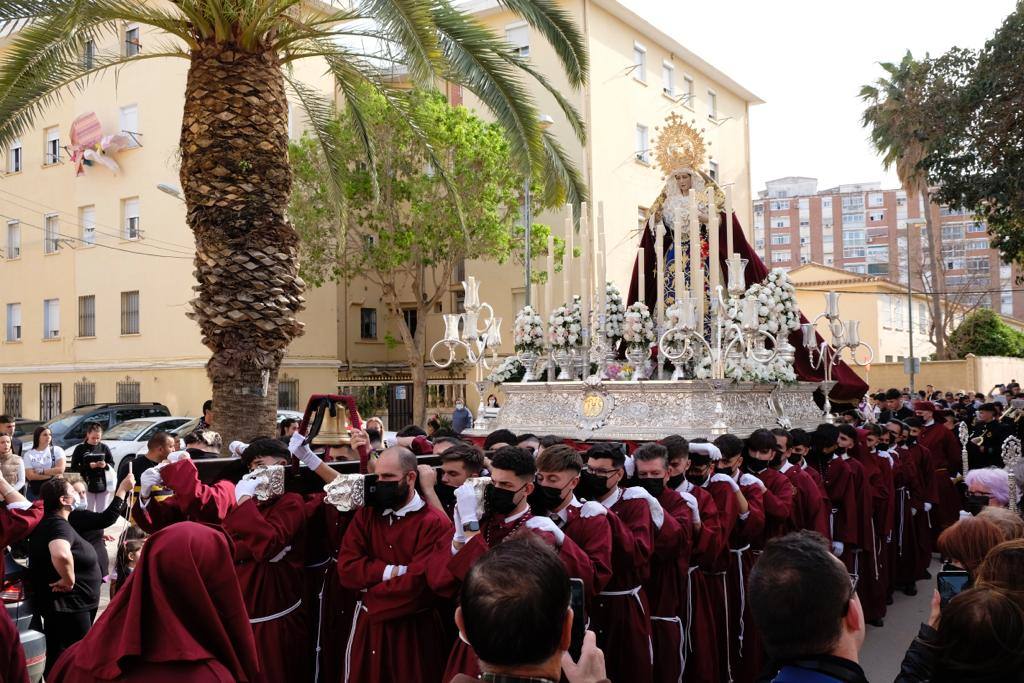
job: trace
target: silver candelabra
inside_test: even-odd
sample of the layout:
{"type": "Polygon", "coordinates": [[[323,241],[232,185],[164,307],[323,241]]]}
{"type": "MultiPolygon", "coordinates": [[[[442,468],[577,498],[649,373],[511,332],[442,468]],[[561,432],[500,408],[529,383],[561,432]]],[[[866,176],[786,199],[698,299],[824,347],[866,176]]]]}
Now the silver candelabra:
{"type": "Polygon", "coordinates": [[[849,350],[851,362],[862,367],[868,365],[873,361],[874,351],[869,345],[861,341],[859,335],[859,321],[854,320],[842,321],[839,316],[839,292],[827,292],[826,297],[826,310],[812,321],[801,325],[804,346],[808,351],[811,368],[818,370],[823,369],[825,377],[820,386],[824,396],[824,419],[831,424],[834,419],[832,415],[829,394],[836,382],[833,378],[833,368],[841,361],[844,350],[849,350]],[[822,319],[827,320],[832,342],[823,341],[819,344],[817,340],[816,325],[822,319]],[[863,346],[867,351],[867,359],[862,361],[856,357],[857,350],[863,346]]]}
{"type": "Polygon", "coordinates": [[[448,368],[456,360],[458,348],[465,351],[467,361],[475,367],[475,384],[479,397],[479,403],[474,424],[474,429],[486,429],[484,391],[487,385],[486,373],[496,367],[498,359],[497,351],[501,344],[501,317],[495,317],[492,307],[487,303],[479,302],[479,281],[471,276],[461,283],[465,293],[464,314],[444,314],[445,336],[431,347],[430,360],[438,368],[448,368]],[[435,355],[439,348],[447,349],[447,358],[439,361],[435,355]]]}

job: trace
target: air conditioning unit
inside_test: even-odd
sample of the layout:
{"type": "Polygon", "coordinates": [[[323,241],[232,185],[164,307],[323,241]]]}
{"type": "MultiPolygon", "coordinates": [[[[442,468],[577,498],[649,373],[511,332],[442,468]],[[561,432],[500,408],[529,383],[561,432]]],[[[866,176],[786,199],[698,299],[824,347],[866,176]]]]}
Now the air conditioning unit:
{"type": "Polygon", "coordinates": [[[60,336],[60,331],[58,330],[50,330],[49,333],[49,337],[52,338],[59,338],[60,336]]]}

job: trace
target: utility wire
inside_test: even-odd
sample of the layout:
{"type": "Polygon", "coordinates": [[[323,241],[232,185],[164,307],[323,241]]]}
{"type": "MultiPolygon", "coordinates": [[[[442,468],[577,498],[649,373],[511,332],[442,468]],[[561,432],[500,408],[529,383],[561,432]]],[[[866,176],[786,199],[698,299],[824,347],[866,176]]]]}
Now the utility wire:
{"type": "MultiPolygon", "coordinates": [[[[94,246],[134,255],[162,258],[166,258],[186,260],[192,260],[193,256],[182,256],[170,254],[165,254],[140,252],[104,244],[99,242],[89,243],[79,237],[67,235],[59,232],[56,235],[66,241],[81,243],[90,247],[94,246]]],[[[0,213],[0,216],[9,220],[16,221],[21,225],[25,225],[38,230],[44,233],[44,243],[47,230],[41,226],[21,220],[15,217],[0,213]]],[[[73,245],[71,248],[76,249],[73,245]]]]}

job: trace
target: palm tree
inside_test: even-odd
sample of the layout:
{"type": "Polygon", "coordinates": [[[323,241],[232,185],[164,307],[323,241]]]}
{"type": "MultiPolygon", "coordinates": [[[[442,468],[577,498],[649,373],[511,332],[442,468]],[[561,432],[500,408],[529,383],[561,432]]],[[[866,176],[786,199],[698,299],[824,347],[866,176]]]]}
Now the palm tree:
{"type": "MultiPolygon", "coordinates": [[[[0,66],[0,145],[5,146],[25,131],[50,105],[103,72],[157,57],[189,60],[180,143],[180,178],[186,201],[187,221],[196,241],[195,274],[198,284],[189,316],[198,322],[204,343],[212,352],[208,367],[219,428],[228,440],[250,437],[273,425],[279,365],[292,339],[303,332],[295,314],[302,308],[304,284],[297,274],[296,234],[286,218],[292,178],[288,160],[288,93],[301,104],[333,170],[347,164],[331,133],[333,99],[296,79],[291,65],[302,59],[318,59],[332,76],[353,120],[362,121],[363,92],[380,93],[416,127],[418,114],[396,82],[431,88],[443,79],[469,89],[491,110],[508,135],[516,161],[524,172],[544,177],[547,193],[578,203],[585,193],[580,175],[557,141],[541,129],[535,104],[523,86],[525,76],[536,80],[553,95],[581,140],[585,129],[578,111],[547,80],[481,24],[453,7],[450,0],[357,0],[353,8],[338,8],[328,0],[172,0],[166,4],[137,0],[4,0],[0,5],[0,31],[16,33],[0,66]],[[154,51],[128,55],[114,51],[83,60],[84,50],[105,35],[117,35],[128,23],[152,27],[168,38],[154,51]]],[[[520,15],[553,45],[572,87],[579,88],[587,81],[588,59],[581,33],[554,0],[501,0],[501,4],[520,15]]],[[[369,126],[361,127],[363,161],[375,171],[374,142],[369,126]]]]}
{"type": "MultiPolygon", "coordinates": [[[[871,128],[870,140],[881,156],[886,169],[894,166],[899,180],[909,197],[919,196],[924,199],[925,226],[924,241],[928,248],[928,261],[931,284],[932,338],[938,359],[947,359],[947,335],[943,304],[945,284],[939,257],[940,244],[931,212],[931,193],[928,182],[928,172],[924,162],[930,151],[933,122],[926,104],[928,88],[928,61],[918,62],[908,50],[898,66],[888,62],[880,64],[888,75],[877,80],[875,84],[862,86],[860,96],[867,104],[862,119],[863,126],[871,128]]],[[[908,269],[911,268],[912,232],[908,227],[907,234],[908,269]]]]}

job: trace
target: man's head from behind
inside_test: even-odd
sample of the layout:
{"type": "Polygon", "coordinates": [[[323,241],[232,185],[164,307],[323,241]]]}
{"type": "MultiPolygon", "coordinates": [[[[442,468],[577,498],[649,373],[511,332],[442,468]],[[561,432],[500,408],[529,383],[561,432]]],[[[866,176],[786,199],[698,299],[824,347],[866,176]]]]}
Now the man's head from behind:
{"type": "Polygon", "coordinates": [[[833,654],[854,660],[864,640],[865,628],[863,612],[846,568],[830,551],[826,540],[815,532],[799,531],[770,541],[750,576],[748,594],[754,619],[761,632],[766,651],[773,660],[780,662],[802,657],[833,654]]]}
{"type": "Polygon", "coordinates": [[[475,563],[464,580],[455,619],[462,635],[474,649],[485,671],[500,671],[521,674],[530,670],[541,670],[547,665],[558,672],[561,653],[568,648],[571,636],[572,613],[569,607],[570,593],[569,578],[562,562],[549,546],[531,535],[523,535],[493,547],[475,563]]]}

